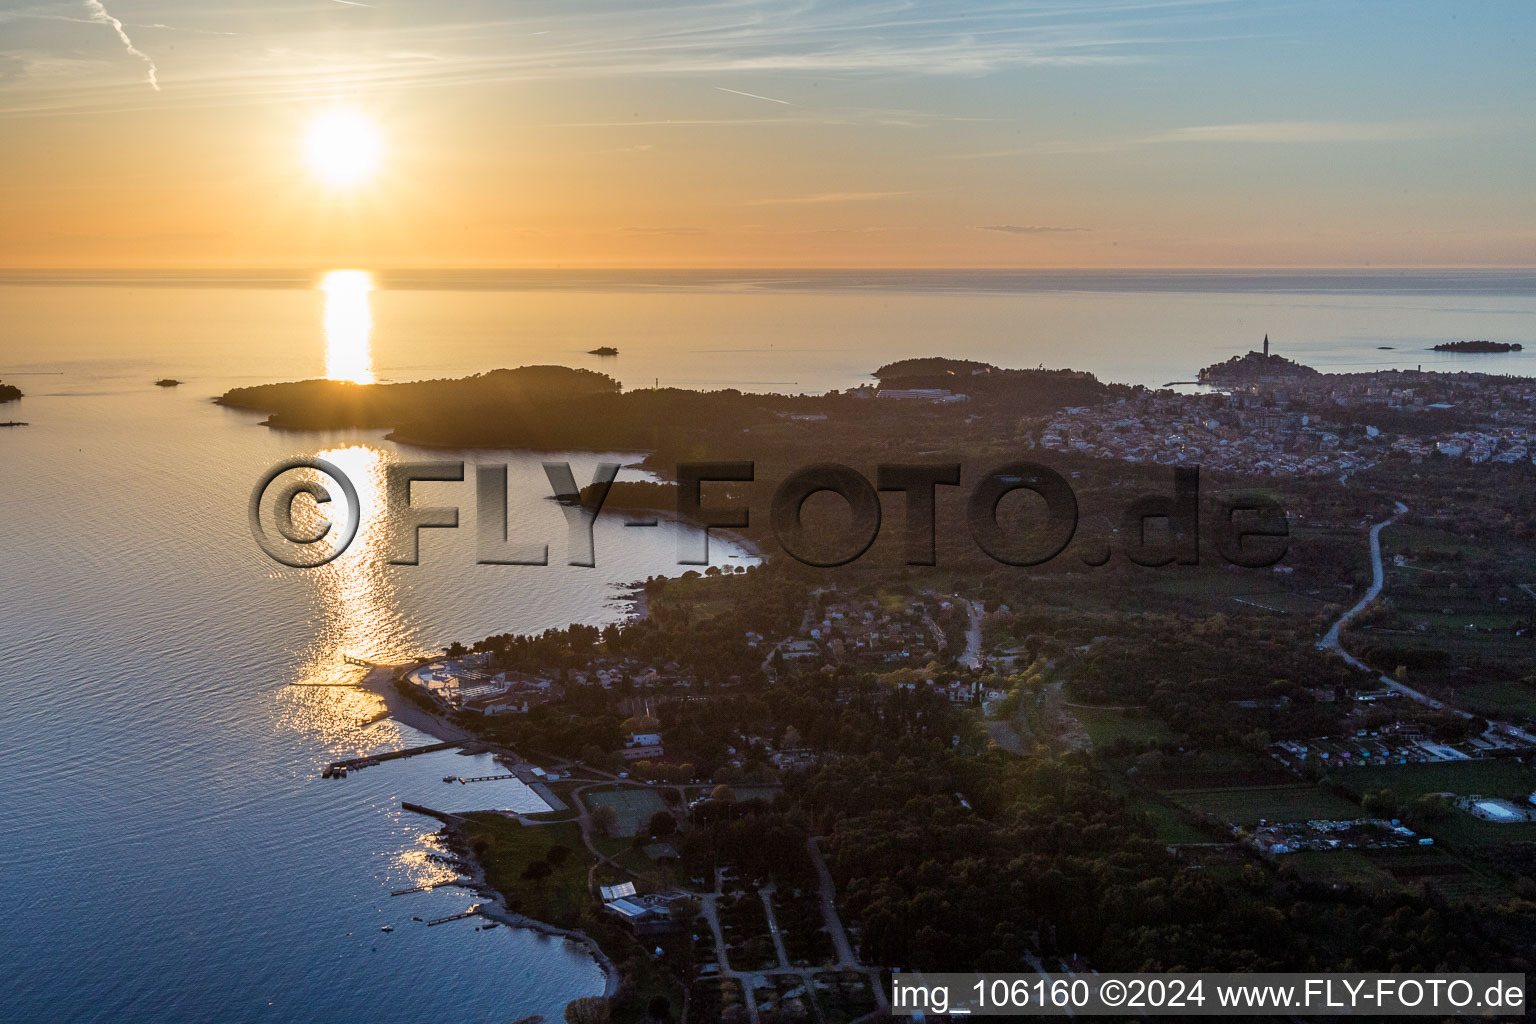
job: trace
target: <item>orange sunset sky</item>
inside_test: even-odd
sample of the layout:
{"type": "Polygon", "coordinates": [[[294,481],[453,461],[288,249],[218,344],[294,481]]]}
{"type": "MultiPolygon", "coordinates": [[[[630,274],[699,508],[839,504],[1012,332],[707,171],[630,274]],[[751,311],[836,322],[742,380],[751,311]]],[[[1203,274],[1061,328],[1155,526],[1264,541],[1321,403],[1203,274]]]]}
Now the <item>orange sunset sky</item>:
{"type": "Polygon", "coordinates": [[[0,0],[0,265],[13,267],[508,266],[1502,266],[1536,264],[1536,105],[1526,49],[1536,15],[1528,5],[1158,2],[1154,0],[921,4],[886,2],[516,3],[114,0],[28,4],[0,0]]]}

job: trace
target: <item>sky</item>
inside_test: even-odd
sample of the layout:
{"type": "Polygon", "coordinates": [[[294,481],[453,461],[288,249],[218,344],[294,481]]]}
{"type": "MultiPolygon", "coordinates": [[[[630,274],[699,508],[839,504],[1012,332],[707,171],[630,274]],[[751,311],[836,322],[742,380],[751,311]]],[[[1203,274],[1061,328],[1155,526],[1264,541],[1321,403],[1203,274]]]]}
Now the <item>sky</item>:
{"type": "Polygon", "coordinates": [[[640,0],[68,0],[0,3],[0,267],[1341,267],[1536,266],[1536,77],[1529,70],[1536,6],[1526,2],[1267,2],[1263,0],[1050,0],[920,3],[891,0],[722,0],[658,5],[640,0]],[[377,148],[377,162],[343,183],[316,150],[353,148],[335,124],[363,125],[357,145],[377,148]]]}

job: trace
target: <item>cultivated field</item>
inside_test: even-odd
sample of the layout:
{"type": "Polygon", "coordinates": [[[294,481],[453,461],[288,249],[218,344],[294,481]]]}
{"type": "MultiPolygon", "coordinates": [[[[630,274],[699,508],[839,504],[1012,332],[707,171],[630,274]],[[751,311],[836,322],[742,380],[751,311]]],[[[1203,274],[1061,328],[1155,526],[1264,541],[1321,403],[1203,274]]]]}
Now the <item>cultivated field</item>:
{"type": "Polygon", "coordinates": [[[1501,797],[1523,803],[1536,788],[1536,766],[1522,765],[1512,759],[1489,759],[1485,760],[1423,763],[1394,766],[1376,766],[1352,769],[1340,777],[1358,792],[1387,788],[1401,801],[1409,802],[1425,794],[1445,792],[1460,795],[1476,794],[1501,797]]]}
{"type": "Polygon", "coordinates": [[[1361,811],[1355,803],[1310,785],[1299,785],[1199,789],[1173,791],[1166,794],[1173,800],[1192,809],[1205,812],[1233,824],[1249,826],[1256,824],[1262,819],[1271,822],[1288,822],[1315,819],[1346,819],[1360,817],[1361,811]]]}
{"type": "Polygon", "coordinates": [[[614,809],[616,816],[615,835],[623,837],[632,837],[645,827],[656,812],[667,810],[664,800],[654,791],[649,789],[628,788],[630,789],[586,791],[582,797],[590,808],[609,806],[614,809]]]}

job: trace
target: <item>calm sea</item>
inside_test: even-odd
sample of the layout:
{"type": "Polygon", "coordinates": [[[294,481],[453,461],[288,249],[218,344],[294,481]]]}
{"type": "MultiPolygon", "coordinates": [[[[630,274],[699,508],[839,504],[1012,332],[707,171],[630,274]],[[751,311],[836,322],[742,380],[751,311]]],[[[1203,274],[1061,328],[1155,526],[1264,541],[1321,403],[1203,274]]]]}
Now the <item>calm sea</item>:
{"type": "MultiPolygon", "coordinates": [[[[458,375],[533,362],[602,368],[627,384],[810,392],[856,384],[889,359],[939,353],[1016,366],[1074,366],[1110,379],[1161,385],[1270,337],[1275,350],[1328,370],[1417,365],[1528,374],[1536,362],[1536,278],[1529,273],[1165,274],[295,274],[0,274],[0,377],[27,392],[0,415],[30,425],[0,430],[0,625],[0,744],[6,768],[0,791],[0,951],[6,1020],[506,1022],[537,1012],[558,1020],[565,1001],[602,988],[596,964],[569,944],[506,928],[477,933],[470,921],[430,929],[411,921],[465,909],[473,897],[453,887],[393,898],[389,891],[442,877],[430,821],[400,811],[402,798],[451,809],[538,806],[516,782],[445,786],[440,776],[486,774],[452,752],[382,765],[331,783],[318,770],[330,758],[426,741],[378,715],[376,698],[338,685],[357,677],[342,657],[399,658],[492,633],[609,621],[626,613],[616,585],[676,568],[677,530],[636,531],[599,523],[596,569],[563,566],[565,527],[535,457],[513,453],[413,453],[370,432],[282,435],[208,401],[232,385],[322,376],[382,381],[458,375]],[[419,567],[383,567],[380,527],[370,519],[351,550],[322,571],[296,572],[266,560],[249,537],[245,509],[252,484],[276,461],[320,453],[358,480],[368,514],[388,460],[434,456],[510,463],[513,529],[551,545],[551,567],[477,567],[471,529],[428,533],[419,567]],[[1455,358],[1426,351],[1431,344],[1463,337],[1526,342],[1523,354],[1455,358]],[[616,359],[585,354],[601,344],[621,349],[616,359]]],[[[424,501],[471,505],[473,484],[418,487],[424,501]]],[[[584,481],[597,456],[571,456],[584,481]]],[[[742,557],[716,541],[720,562],[742,557]]]]}

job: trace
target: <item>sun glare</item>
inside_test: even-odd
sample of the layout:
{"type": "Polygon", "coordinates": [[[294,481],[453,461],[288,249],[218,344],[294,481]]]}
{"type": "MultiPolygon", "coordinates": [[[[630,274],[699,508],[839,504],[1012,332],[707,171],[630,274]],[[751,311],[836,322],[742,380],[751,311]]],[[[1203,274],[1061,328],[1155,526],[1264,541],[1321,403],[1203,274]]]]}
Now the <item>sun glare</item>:
{"type": "Polygon", "coordinates": [[[364,384],[374,383],[375,377],[372,367],[370,342],[372,319],[369,294],[373,289],[372,279],[367,272],[358,270],[335,270],[326,274],[319,287],[325,293],[324,314],[324,327],[326,342],[326,378],[364,384]]]}
{"type": "Polygon", "coordinates": [[[366,117],[353,110],[332,110],[319,115],[310,123],[305,142],[305,156],[313,172],[326,183],[337,186],[351,186],[360,184],[373,176],[379,165],[381,154],[381,141],[377,126],[366,117]]]}

